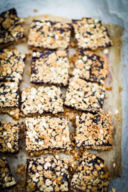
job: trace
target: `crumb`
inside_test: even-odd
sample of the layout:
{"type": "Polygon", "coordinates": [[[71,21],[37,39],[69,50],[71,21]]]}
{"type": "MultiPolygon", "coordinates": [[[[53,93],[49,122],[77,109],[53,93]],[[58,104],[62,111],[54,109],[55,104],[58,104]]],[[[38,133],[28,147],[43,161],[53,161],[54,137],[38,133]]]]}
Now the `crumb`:
{"type": "Polygon", "coordinates": [[[110,52],[109,51],[108,49],[104,49],[103,53],[106,55],[110,52]]]}
{"type": "Polygon", "coordinates": [[[106,90],[111,91],[112,90],[112,86],[110,87],[106,87],[106,90]]]}
{"type": "Polygon", "coordinates": [[[32,54],[31,50],[30,53],[29,51],[27,55],[29,56],[33,55],[32,54]]]}
{"type": "Polygon", "coordinates": [[[32,10],[36,13],[37,11],[38,13],[38,9],[37,9],[32,10]]]}
{"type": "Polygon", "coordinates": [[[119,87],[119,92],[122,92],[123,88],[121,87],[119,87]]]}
{"type": "Polygon", "coordinates": [[[116,168],[116,163],[114,161],[113,166],[113,168],[116,168]]]}

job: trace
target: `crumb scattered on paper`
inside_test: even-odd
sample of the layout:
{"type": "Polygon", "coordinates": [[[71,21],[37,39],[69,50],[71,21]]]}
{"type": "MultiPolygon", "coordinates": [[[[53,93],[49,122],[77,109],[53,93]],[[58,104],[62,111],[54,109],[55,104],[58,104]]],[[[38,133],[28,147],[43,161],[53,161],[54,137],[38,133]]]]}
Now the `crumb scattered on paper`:
{"type": "Polygon", "coordinates": [[[35,13],[39,11],[36,9],[33,10],[35,13]]]}

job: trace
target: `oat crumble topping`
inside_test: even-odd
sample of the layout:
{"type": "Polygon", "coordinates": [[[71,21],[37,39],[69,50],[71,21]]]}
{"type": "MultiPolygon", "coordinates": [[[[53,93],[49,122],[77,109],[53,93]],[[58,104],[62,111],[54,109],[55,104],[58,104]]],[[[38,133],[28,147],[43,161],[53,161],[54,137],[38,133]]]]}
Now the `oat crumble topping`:
{"type": "Polygon", "coordinates": [[[75,38],[77,42],[77,46],[80,48],[95,50],[95,49],[100,48],[108,47],[112,45],[108,31],[108,29],[104,26],[100,20],[91,18],[83,18],[80,20],[72,20],[72,24],[74,29],[75,37],[75,38]]]}
{"type": "Polygon", "coordinates": [[[86,51],[82,49],[78,52],[77,57],[77,58],[75,62],[75,69],[73,71],[73,75],[86,80],[88,81],[95,82],[102,84],[106,83],[105,82],[106,76],[107,78],[109,68],[107,60],[105,57],[94,53],[90,51],[86,51]]]}
{"type": "Polygon", "coordinates": [[[48,117],[29,118],[28,117],[25,121],[26,127],[26,150],[30,152],[31,151],[41,151],[47,149],[64,149],[69,150],[70,148],[69,126],[69,120],[65,119],[66,118],[59,117],[59,118],[47,116],[48,117]]]}
{"type": "Polygon", "coordinates": [[[0,152],[9,152],[14,153],[12,152],[17,152],[19,148],[18,144],[19,136],[19,124],[15,122],[10,123],[10,122],[1,121],[0,124],[0,152]]]}
{"type": "Polygon", "coordinates": [[[66,86],[68,82],[69,76],[68,74],[69,64],[66,51],[62,50],[56,50],[58,51],[50,50],[40,52],[34,51],[32,57],[31,77],[31,82],[34,83],[44,83],[53,84],[62,85],[66,86]]]}
{"type": "Polygon", "coordinates": [[[74,190],[83,192],[87,191],[88,192],[106,192],[108,191],[109,179],[109,173],[107,167],[105,167],[104,162],[104,160],[97,156],[88,152],[85,152],[75,172],[71,181],[71,189],[74,190]]]}
{"type": "Polygon", "coordinates": [[[68,191],[68,183],[69,177],[68,168],[68,164],[66,160],[64,158],[63,160],[56,157],[54,157],[50,155],[46,156],[33,159],[28,159],[27,162],[27,184],[26,191],[29,192],[33,191],[36,192],[57,192],[61,191],[65,192],[68,191]]]}
{"type": "Polygon", "coordinates": [[[19,52],[15,49],[12,50],[6,49],[0,51],[0,80],[5,80],[5,81],[7,80],[14,81],[18,82],[22,80],[23,72],[25,66],[24,62],[25,58],[25,55],[19,52]]]}
{"type": "Polygon", "coordinates": [[[92,149],[102,149],[103,147],[104,151],[106,149],[112,148],[112,121],[111,114],[103,112],[101,112],[99,113],[94,114],[88,113],[82,113],[81,115],[77,115],[76,118],[76,134],[75,139],[77,148],[78,147],[86,147],[92,149]]]}
{"type": "Polygon", "coordinates": [[[13,82],[1,82],[0,85],[0,108],[5,108],[18,107],[19,103],[19,97],[18,88],[18,84],[13,82]]]}
{"type": "Polygon", "coordinates": [[[11,9],[1,13],[0,16],[0,45],[17,41],[23,38],[24,38],[24,31],[22,18],[21,20],[17,15],[17,13],[15,9],[13,8],[11,9]]]}
{"type": "Polygon", "coordinates": [[[29,36],[28,39],[28,43],[30,46],[39,47],[50,49],[64,48],[64,49],[68,47],[70,41],[71,29],[71,25],[67,23],[53,21],[47,20],[33,20],[30,30],[29,36]]]}
{"type": "Polygon", "coordinates": [[[42,87],[34,88],[35,87],[29,88],[31,87],[26,88],[22,91],[21,100],[21,110],[25,115],[38,113],[41,114],[45,112],[50,112],[54,114],[59,112],[63,112],[63,102],[61,89],[54,86],[48,87],[40,86],[42,87]]]}
{"type": "Polygon", "coordinates": [[[65,105],[72,107],[78,110],[88,111],[90,112],[94,112],[98,111],[103,107],[105,95],[105,89],[101,86],[95,83],[90,83],[76,77],[70,79],[69,86],[66,93],[65,105]]]}

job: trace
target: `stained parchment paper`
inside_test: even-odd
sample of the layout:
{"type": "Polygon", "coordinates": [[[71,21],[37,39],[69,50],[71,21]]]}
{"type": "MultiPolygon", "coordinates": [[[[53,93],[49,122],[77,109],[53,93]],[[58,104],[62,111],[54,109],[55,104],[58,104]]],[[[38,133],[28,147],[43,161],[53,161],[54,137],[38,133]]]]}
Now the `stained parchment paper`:
{"type": "MultiPolygon", "coordinates": [[[[104,50],[100,51],[99,52],[107,58],[109,63],[110,77],[108,78],[108,82],[106,86],[106,88],[111,88],[110,90],[106,90],[106,99],[104,109],[112,113],[113,121],[113,149],[109,151],[100,152],[92,151],[92,152],[96,153],[104,159],[107,166],[109,167],[110,171],[111,178],[113,178],[117,177],[121,175],[121,149],[122,127],[122,114],[121,93],[121,87],[119,79],[119,73],[121,56],[122,40],[122,34],[123,30],[121,27],[114,25],[107,25],[108,28],[113,42],[113,46],[104,50]]],[[[21,169],[25,167],[26,160],[27,156],[25,150],[25,135],[20,141],[20,151],[18,154],[12,155],[6,155],[9,161],[10,166],[12,171],[16,178],[18,183],[20,183],[19,188],[18,187],[14,188],[16,191],[21,189],[24,190],[24,185],[25,173],[24,171],[23,178],[23,182],[21,179],[20,175],[16,174],[18,169],[17,168],[21,166],[21,169]]],[[[30,83],[31,65],[31,57],[28,56],[26,60],[23,81],[20,86],[21,90],[26,87],[31,86],[35,86],[34,85],[30,83]]],[[[26,54],[33,50],[28,48],[27,43],[23,43],[22,44],[15,46],[19,49],[18,50],[26,54]]],[[[43,15],[35,17],[38,18],[50,18],[58,20],[63,20],[64,22],[69,21],[70,21],[70,19],[60,18],[49,15],[41,16],[43,15]]],[[[28,30],[33,17],[27,17],[26,19],[25,17],[26,27],[26,33],[28,33],[28,30]]],[[[11,118],[6,115],[0,115],[0,120],[3,119],[8,121],[12,121],[12,118],[11,118]]],[[[25,119],[21,118],[20,120],[21,122],[25,119]]],[[[70,155],[68,158],[71,159],[70,155]]]]}

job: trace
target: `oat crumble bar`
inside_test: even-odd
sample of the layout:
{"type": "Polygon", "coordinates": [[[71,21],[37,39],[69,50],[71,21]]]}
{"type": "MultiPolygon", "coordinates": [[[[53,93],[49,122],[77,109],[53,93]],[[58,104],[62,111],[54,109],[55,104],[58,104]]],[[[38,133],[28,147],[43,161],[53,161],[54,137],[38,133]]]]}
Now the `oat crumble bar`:
{"type": "Polygon", "coordinates": [[[102,84],[106,83],[105,82],[106,76],[107,78],[109,68],[107,60],[105,57],[94,53],[90,51],[86,51],[82,49],[81,48],[77,55],[77,58],[75,62],[75,69],[73,71],[73,75],[86,80],[88,81],[95,82],[102,84]]]}
{"type": "Polygon", "coordinates": [[[49,150],[56,149],[60,149],[65,150],[63,149],[69,150],[70,148],[69,126],[69,120],[66,119],[61,117],[54,117],[46,116],[48,117],[29,118],[28,117],[25,121],[26,127],[26,149],[28,152],[35,151],[41,151],[47,149],[51,149],[49,150]]]}
{"type": "Polygon", "coordinates": [[[27,184],[26,191],[29,192],[57,192],[61,191],[65,192],[68,191],[69,187],[69,185],[68,180],[69,182],[68,164],[66,160],[64,158],[63,160],[59,158],[50,155],[46,156],[37,158],[29,159],[27,161],[27,184]]]}
{"type": "Polygon", "coordinates": [[[18,17],[17,14],[16,10],[13,8],[11,9],[1,13],[0,16],[0,45],[6,44],[18,41],[19,40],[24,38],[25,37],[24,32],[23,24],[23,20],[18,17]]]}
{"type": "Polygon", "coordinates": [[[73,191],[88,192],[106,192],[108,191],[109,179],[109,172],[107,168],[104,164],[104,160],[97,156],[88,152],[85,152],[75,172],[71,181],[71,188],[73,191]]]}
{"type": "Polygon", "coordinates": [[[1,121],[0,124],[0,152],[12,152],[10,153],[18,152],[19,148],[18,144],[19,136],[19,128],[20,128],[18,123],[14,122],[10,123],[10,122],[1,121]]]}
{"type": "Polygon", "coordinates": [[[0,188],[4,188],[14,186],[16,183],[15,178],[12,176],[11,171],[9,167],[7,159],[4,157],[2,158],[0,158],[0,188]]]}
{"type": "Polygon", "coordinates": [[[63,112],[63,102],[61,89],[54,86],[48,87],[46,87],[42,86],[37,88],[31,87],[33,88],[28,87],[26,88],[22,91],[21,100],[21,111],[26,115],[37,114],[41,114],[45,112],[50,112],[54,114],[58,113],[59,112],[63,112]]]}
{"type": "Polygon", "coordinates": [[[88,113],[82,113],[81,115],[77,115],[76,118],[76,134],[75,139],[77,148],[78,147],[85,147],[90,149],[94,149],[107,150],[112,148],[112,119],[110,114],[109,113],[101,112],[99,113],[94,114],[88,113]]]}
{"type": "Polygon", "coordinates": [[[1,82],[0,85],[0,108],[7,108],[11,109],[11,107],[18,107],[19,103],[19,97],[18,88],[18,84],[13,82],[1,82]]]}
{"type": "Polygon", "coordinates": [[[78,47],[81,48],[94,50],[98,48],[102,48],[109,47],[112,45],[108,31],[108,29],[104,26],[100,20],[91,18],[83,18],[79,20],[72,20],[72,24],[74,29],[75,37],[78,47]]]}
{"type": "Polygon", "coordinates": [[[19,52],[15,49],[11,50],[7,49],[5,49],[0,51],[0,80],[3,81],[14,81],[18,82],[22,80],[23,72],[25,65],[24,63],[25,59],[25,55],[19,52]]]}
{"type": "Polygon", "coordinates": [[[87,82],[84,80],[77,78],[73,77],[75,78],[71,78],[70,80],[68,89],[66,93],[65,105],[76,109],[79,110],[93,112],[99,111],[103,106],[105,97],[105,90],[103,87],[98,85],[99,84],[87,82]]]}
{"type": "Polygon", "coordinates": [[[32,57],[31,77],[31,82],[34,83],[44,83],[53,84],[62,85],[66,86],[68,82],[69,76],[68,74],[69,64],[66,51],[62,50],[56,50],[58,51],[52,50],[47,50],[40,52],[34,51],[32,57]]]}
{"type": "Polygon", "coordinates": [[[62,22],[53,21],[47,20],[33,20],[32,23],[30,30],[29,36],[28,39],[28,45],[36,47],[39,47],[49,49],[53,49],[62,48],[64,49],[68,47],[70,41],[71,29],[71,24],[66,23],[62,22]]]}

